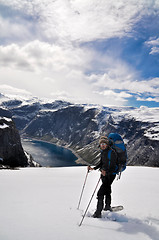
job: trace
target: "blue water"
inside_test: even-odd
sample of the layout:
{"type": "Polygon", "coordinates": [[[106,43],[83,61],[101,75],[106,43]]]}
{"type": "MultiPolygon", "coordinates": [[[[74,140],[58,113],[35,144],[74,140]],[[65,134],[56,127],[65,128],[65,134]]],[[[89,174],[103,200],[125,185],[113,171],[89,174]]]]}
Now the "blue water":
{"type": "Polygon", "coordinates": [[[49,143],[41,141],[32,140],[26,139],[22,139],[22,145],[24,150],[29,153],[33,156],[34,160],[40,164],[45,167],[61,167],[74,166],[78,166],[75,161],[77,160],[77,157],[69,150],[65,148],[49,143]]]}

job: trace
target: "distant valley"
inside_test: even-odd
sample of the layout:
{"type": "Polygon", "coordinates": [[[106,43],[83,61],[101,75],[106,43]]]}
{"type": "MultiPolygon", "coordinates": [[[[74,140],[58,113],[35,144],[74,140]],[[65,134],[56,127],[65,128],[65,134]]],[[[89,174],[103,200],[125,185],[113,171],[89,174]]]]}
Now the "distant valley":
{"type": "Polygon", "coordinates": [[[26,99],[18,98],[11,99],[8,97],[1,94],[0,99],[0,116],[11,116],[15,123],[17,128],[20,132],[21,136],[39,139],[51,142],[71,149],[79,157],[80,161],[85,161],[91,164],[96,164],[99,160],[99,156],[100,152],[98,146],[99,137],[102,135],[106,135],[112,132],[118,132],[124,139],[127,146],[128,154],[128,165],[148,166],[159,167],[159,150],[158,146],[159,142],[159,109],[143,107],[139,108],[125,107],[107,107],[95,105],[81,104],[74,104],[63,101],[46,101],[35,98],[26,99]]]}

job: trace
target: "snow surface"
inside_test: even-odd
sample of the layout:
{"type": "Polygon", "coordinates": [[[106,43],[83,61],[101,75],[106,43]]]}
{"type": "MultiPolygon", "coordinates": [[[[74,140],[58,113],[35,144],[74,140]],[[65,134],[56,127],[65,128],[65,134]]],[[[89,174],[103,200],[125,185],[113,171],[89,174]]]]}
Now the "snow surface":
{"type": "MultiPolygon", "coordinates": [[[[5,117],[0,117],[0,120],[4,120],[8,122],[11,122],[12,120],[12,119],[5,117]]],[[[3,123],[4,124],[0,124],[0,129],[10,128],[9,127],[7,124],[3,123]]]]}
{"type": "Polygon", "coordinates": [[[144,135],[150,139],[153,140],[158,140],[159,142],[159,124],[155,126],[150,128],[147,130],[146,129],[144,135]]]}
{"type": "Polygon", "coordinates": [[[0,117],[0,120],[4,120],[8,122],[12,122],[12,119],[10,118],[4,117],[0,117]]]}
{"type": "Polygon", "coordinates": [[[4,122],[1,126],[0,124],[0,129],[3,129],[8,128],[10,127],[6,124],[4,122]]]}
{"type": "Polygon", "coordinates": [[[159,240],[159,207],[158,203],[159,195],[159,168],[133,167],[128,167],[122,175],[120,180],[115,180],[112,187],[113,206],[120,205],[124,205],[124,210],[117,213],[103,212],[103,219],[95,219],[90,217],[96,207],[96,195],[92,201],[90,207],[81,227],[79,227],[79,223],[91,197],[99,178],[99,171],[94,171],[89,173],[82,200],[79,211],[77,208],[78,203],[86,173],[86,167],[70,167],[66,168],[26,168],[18,170],[0,170],[0,190],[1,194],[0,201],[0,240],[75,240],[89,240],[101,240],[105,239],[110,240],[159,240]]]}

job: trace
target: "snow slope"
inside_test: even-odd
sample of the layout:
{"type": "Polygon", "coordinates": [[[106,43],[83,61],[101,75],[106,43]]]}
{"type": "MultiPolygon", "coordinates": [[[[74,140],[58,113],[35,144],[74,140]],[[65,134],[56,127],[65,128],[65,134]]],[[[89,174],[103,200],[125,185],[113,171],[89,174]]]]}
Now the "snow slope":
{"type": "Polygon", "coordinates": [[[133,167],[128,167],[126,171],[122,174],[122,178],[113,182],[113,200],[112,205],[118,205],[120,204],[124,206],[124,210],[117,213],[111,213],[105,212],[102,219],[96,219],[89,217],[94,211],[96,206],[96,196],[93,199],[86,217],[81,227],[78,226],[83,212],[86,208],[99,178],[99,171],[94,171],[89,174],[81,204],[80,210],[77,210],[78,201],[86,173],[86,167],[71,167],[67,168],[25,168],[18,170],[0,170],[0,190],[1,194],[0,201],[0,240],[75,240],[84,240],[88,239],[95,240],[101,240],[105,239],[110,240],[159,240],[159,207],[158,203],[159,195],[159,168],[133,167]]]}

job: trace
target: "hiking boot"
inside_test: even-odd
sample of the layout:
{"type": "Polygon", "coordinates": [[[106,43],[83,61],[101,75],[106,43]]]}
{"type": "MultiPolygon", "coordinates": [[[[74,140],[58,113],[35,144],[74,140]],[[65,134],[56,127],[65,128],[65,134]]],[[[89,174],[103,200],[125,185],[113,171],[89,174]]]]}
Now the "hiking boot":
{"type": "Polygon", "coordinates": [[[93,218],[101,218],[101,213],[96,211],[93,215],[93,218]]]}
{"type": "Polygon", "coordinates": [[[112,211],[112,209],[110,205],[105,205],[104,209],[102,210],[107,211],[112,211]]]}

